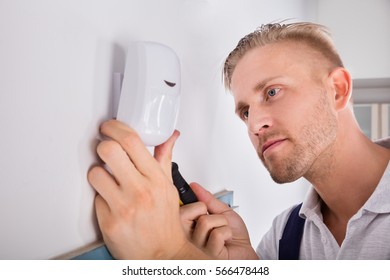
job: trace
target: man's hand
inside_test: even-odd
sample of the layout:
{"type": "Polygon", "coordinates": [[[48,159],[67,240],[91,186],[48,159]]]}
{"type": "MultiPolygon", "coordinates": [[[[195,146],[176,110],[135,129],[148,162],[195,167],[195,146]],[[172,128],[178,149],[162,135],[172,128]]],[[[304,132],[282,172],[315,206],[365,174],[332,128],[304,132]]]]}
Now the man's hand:
{"type": "Polygon", "coordinates": [[[198,184],[192,182],[191,187],[200,202],[181,206],[181,215],[182,223],[188,238],[199,248],[208,255],[213,258],[224,259],[259,259],[252,247],[246,227],[243,221],[239,215],[229,207],[215,198],[211,193],[207,191],[198,184]]]}
{"type": "Polygon", "coordinates": [[[154,158],[148,151],[135,131],[118,121],[111,120],[101,124],[101,133],[111,139],[102,141],[97,148],[98,154],[112,172],[108,172],[102,166],[95,166],[88,172],[88,180],[98,193],[96,197],[95,204],[98,221],[106,244],[114,257],[120,259],[161,259],[184,258],[204,258],[205,255],[188,242],[181,224],[179,214],[179,199],[178,192],[172,184],[171,173],[171,157],[173,145],[179,133],[175,133],[167,143],[156,148],[154,158]]]}

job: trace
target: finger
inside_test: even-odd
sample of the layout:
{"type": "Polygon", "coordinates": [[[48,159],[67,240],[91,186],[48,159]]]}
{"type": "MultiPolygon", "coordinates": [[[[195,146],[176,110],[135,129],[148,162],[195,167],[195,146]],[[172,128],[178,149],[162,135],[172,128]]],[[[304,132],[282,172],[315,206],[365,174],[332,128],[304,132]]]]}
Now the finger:
{"type": "Polygon", "coordinates": [[[139,136],[136,131],[117,120],[110,120],[103,123],[100,128],[100,132],[118,142],[127,154],[130,159],[135,166],[138,171],[144,175],[153,176],[157,163],[153,157],[147,149],[139,136]]]}
{"type": "Polygon", "coordinates": [[[115,198],[115,193],[117,192],[119,188],[117,184],[113,178],[103,167],[99,166],[94,166],[96,167],[91,168],[88,173],[88,180],[92,187],[97,191],[99,195],[103,197],[105,201],[110,202],[114,200],[115,198]]]}
{"type": "Polygon", "coordinates": [[[232,231],[230,227],[228,226],[221,226],[223,227],[216,228],[212,230],[209,236],[206,247],[206,252],[207,252],[213,256],[217,257],[221,257],[225,258],[227,256],[222,256],[222,254],[227,253],[225,249],[225,245],[227,241],[231,240],[232,236],[232,231]]]}
{"type": "Polygon", "coordinates": [[[214,228],[216,228],[228,225],[228,222],[226,218],[222,215],[203,215],[198,218],[193,234],[192,241],[193,239],[193,243],[199,247],[205,247],[207,243],[210,234],[214,228]]]}
{"type": "Polygon", "coordinates": [[[95,205],[96,214],[97,216],[98,222],[100,226],[104,224],[104,221],[108,218],[110,211],[111,213],[110,208],[108,204],[104,198],[99,194],[97,194],[94,201],[95,205]]]}
{"type": "Polygon", "coordinates": [[[201,201],[205,203],[210,214],[219,214],[224,213],[228,211],[232,211],[232,210],[229,206],[215,198],[210,192],[205,189],[200,185],[196,183],[191,183],[190,186],[191,188],[194,192],[199,201],[201,201]]]}
{"type": "Polygon", "coordinates": [[[129,158],[127,154],[123,149],[118,142],[111,140],[106,140],[99,143],[97,147],[97,152],[99,156],[107,165],[109,169],[115,178],[119,185],[122,185],[130,180],[137,178],[138,172],[133,172],[136,171],[135,167],[129,158]]]}
{"type": "Polygon", "coordinates": [[[174,146],[176,141],[180,135],[179,131],[175,130],[174,132],[168,140],[160,145],[156,146],[154,150],[154,155],[155,159],[159,162],[162,167],[165,174],[170,178],[171,178],[171,170],[172,154],[174,146]]]}
{"type": "Polygon", "coordinates": [[[129,173],[133,170],[135,170],[135,167],[130,160],[127,154],[120,145],[119,143],[113,140],[104,140],[99,143],[97,147],[97,153],[102,160],[106,163],[106,167],[108,167],[108,171],[112,174],[118,183],[119,185],[123,181],[125,181],[130,178],[129,173]]]}
{"type": "Polygon", "coordinates": [[[200,202],[194,202],[196,203],[187,204],[180,207],[180,217],[183,228],[186,234],[187,238],[191,240],[196,221],[200,216],[207,214],[207,209],[204,203],[200,202]]]}
{"type": "Polygon", "coordinates": [[[205,204],[201,202],[196,202],[188,204],[187,204],[180,207],[180,215],[182,220],[193,221],[197,220],[200,216],[207,214],[207,208],[205,204]]]}

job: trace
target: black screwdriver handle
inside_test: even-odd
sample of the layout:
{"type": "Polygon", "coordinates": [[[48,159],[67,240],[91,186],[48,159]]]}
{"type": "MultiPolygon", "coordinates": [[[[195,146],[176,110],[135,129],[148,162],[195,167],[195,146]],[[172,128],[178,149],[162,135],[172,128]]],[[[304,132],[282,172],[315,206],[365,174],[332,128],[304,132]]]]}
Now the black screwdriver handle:
{"type": "Polygon", "coordinates": [[[179,193],[180,200],[181,200],[183,204],[187,204],[192,203],[198,201],[196,196],[194,192],[192,190],[189,185],[182,176],[179,171],[178,164],[174,162],[172,162],[172,176],[173,182],[179,193]]]}

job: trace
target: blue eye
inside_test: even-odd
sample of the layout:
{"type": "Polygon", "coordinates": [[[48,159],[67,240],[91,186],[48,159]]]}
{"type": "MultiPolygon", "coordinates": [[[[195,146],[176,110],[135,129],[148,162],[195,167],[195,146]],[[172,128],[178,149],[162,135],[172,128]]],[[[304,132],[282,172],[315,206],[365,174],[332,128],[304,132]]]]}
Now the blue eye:
{"type": "Polygon", "coordinates": [[[249,110],[245,108],[244,108],[240,110],[238,115],[241,120],[246,121],[248,119],[249,115],[249,110]]]}
{"type": "Polygon", "coordinates": [[[248,119],[249,115],[249,111],[247,110],[246,110],[242,112],[242,115],[243,119],[248,119]]]}
{"type": "Polygon", "coordinates": [[[267,95],[271,97],[275,96],[280,90],[280,88],[273,88],[267,91],[267,95]]]}

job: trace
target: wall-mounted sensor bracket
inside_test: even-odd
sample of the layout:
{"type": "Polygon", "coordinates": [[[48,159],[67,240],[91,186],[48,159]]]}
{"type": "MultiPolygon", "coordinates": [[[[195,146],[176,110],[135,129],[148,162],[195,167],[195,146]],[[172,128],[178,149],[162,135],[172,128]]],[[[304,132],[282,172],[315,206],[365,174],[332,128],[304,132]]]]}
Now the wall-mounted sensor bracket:
{"type": "Polygon", "coordinates": [[[111,118],[116,118],[117,116],[118,109],[120,98],[122,86],[124,75],[123,73],[119,73],[117,72],[113,74],[113,90],[111,103],[112,107],[111,110],[112,114],[111,118]]]}

